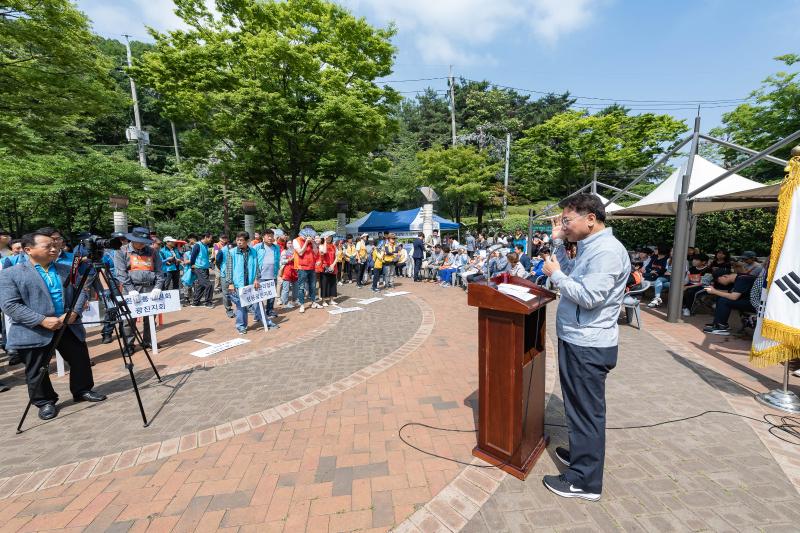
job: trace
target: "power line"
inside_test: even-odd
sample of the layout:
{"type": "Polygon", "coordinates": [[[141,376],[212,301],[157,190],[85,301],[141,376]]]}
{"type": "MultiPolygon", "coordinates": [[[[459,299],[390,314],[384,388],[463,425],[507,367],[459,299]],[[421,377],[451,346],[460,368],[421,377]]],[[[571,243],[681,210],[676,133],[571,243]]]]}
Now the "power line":
{"type": "MultiPolygon", "coordinates": [[[[693,100],[650,100],[619,98],[611,98],[584,96],[570,94],[571,98],[579,99],[614,102],[630,102],[656,104],[690,104],[743,102],[753,99],[751,97],[735,99],[693,100]]],[[[477,83],[487,82],[496,87],[501,88],[524,92],[547,95],[552,94],[561,94],[568,93],[568,91],[545,91],[515,87],[493,83],[486,80],[481,81],[465,78],[466,81],[477,83]]]]}
{"type": "Polygon", "coordinates": [[[434,77],[432,78],[421,78],[415,79],[393,80],[375,80],[376,83],[405,83],[409,82],[430,81],[447,80],[447,77],[434,77]]]}

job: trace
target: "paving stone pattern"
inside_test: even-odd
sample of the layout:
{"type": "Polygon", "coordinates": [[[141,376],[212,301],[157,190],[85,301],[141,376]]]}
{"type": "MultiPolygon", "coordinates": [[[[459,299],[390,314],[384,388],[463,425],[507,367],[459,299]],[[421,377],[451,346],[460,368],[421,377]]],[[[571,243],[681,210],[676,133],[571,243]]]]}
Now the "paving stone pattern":
{"type": "MultiPolygon", "coordinates": [[[[33,408],[26,423],[27,432],[14,436],[14,430],[26,401],[25,388],[17,387],[0,396],[0,432],[3,436],[3,459],[0,465],[0,478],[21,473],[83,460],[175,437],[251,414],[301,396],[351,374],[396,350],[415,333],[421,322],[419,307],[407,298],[398,297],[373,303],[363,311],[343,314],[334,329],[311,341],[257,358],[234,362],[224,366],[198,369],[165,376],[162,384],[152,379],[139,385],[146,411],[153,420],[150,428],[143,428],[129,379],[124,377],[97,386],[96,390],[110,395],[109,401],[98,404],[72,404],[65,386],[59,388],[63,410],[56,420],[42,424],[33,408]],[[391,336],[382,334],[388,319],[393,325],[391,336]]],[[[263,331],[253,331],[248,336],[255,349],[261,341],[263,331]]],[[[292,315],[288,320],[303,320],[301,316],[292,315]]]]}
{"type": "MultiPolygon", "coordinates": [[[[463,529],[470,532],[493,532],[547,530],[572,531],[797,531],[800,515],[798,492],[751,427],[742,419],[726,415],[711,414],[701,418],[647,429],[607,430],[607,449],[603,496],[599,503],[557,497],[542,487],[541,476],[559,471],[552,454],[543,456],[525,483],[507,475],[496,492],[463,529]]],[[[708,368],[684,357],[658,341],[645,331],[622,326],[619,363],[609,376],[607,394],[609,426],[639,425],[692,415],[708,410],[733,411],[719,390],[729,393],[737,386],[708,368]]],[[[556,424],[565,423],[558,383],[547,405],[547,421],[556,424]]],[[[552,427],[549,454],[559,445],[567,445],[566,429],[552,427]]],[[[751,395],[750,391],[740,386],[739,395],[751,395]]]]}

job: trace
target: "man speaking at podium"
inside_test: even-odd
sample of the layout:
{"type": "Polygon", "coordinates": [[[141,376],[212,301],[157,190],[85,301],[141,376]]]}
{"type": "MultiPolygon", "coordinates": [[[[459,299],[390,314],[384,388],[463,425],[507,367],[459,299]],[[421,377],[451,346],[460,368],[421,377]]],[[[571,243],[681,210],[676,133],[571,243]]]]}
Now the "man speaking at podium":
{"type": "Polygon", "coordinates": [[[618,350],[618,331],[617,320],[630,268],[630,261],[624,246],[613,236],[612,229],[605,226],[605,211],[602,201],[594,194],[579,194],[561,201],[562,215],[551,220],[554,255],[546,258],[543,271],[560,291],[560,300],[557,312],[558,355],[560,380],[569,437],[569,449],[556,448],[556,457],[569,468],[560,476],[544,476],[543,481],[546,488],[563,497],[575,497],[595,501],[601,496],[605,448],[605,381],[607,373],[616,366],[618,350]],[[564,240],[577,243],[577,256],[569,260],[564,247],[564,240]]]}

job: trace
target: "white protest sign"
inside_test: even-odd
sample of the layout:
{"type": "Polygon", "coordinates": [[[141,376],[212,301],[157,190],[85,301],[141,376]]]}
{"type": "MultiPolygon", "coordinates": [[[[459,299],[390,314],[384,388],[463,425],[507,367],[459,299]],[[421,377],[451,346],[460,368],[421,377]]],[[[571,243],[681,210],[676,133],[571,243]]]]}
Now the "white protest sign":
{"type": "MultiPolygon", "coordinates": [[[[207,357],[228,349],[250,342],[250,340],[239,338],[216,344],[211,344],[208,347],[191,353],[191,355],[198,357],[207,357]]],[[[210,344],[204,341],[196,339],[195,340],[204,344],[210,344]]]]}
{"type": "Polygon", "coordinates": [[[384,293],[384,296],[391,297],[393,297],[408,294],[410,293],[407,291],[394,291],[396,292],[392,292],[384,293]]]}
{"type": "Polygon", "coordinates": [[[260,282],[260,289],[255,289],[252,284],[239,289],[239,295],[241,304],[244,308],[262,301],[277,297],[277,293],[274,279],[260,282]]]}
{"type": "Polygon", "coordinates": [[[140,294],[139,302],[134,302],[132,297],[126,295],[124,298],[130,309],[132,318],[138,318],[165,313],[173,312],[181,310],[180,295],[179,290],[162,291],[158,300],[152,300],[149,293],[140,294]]]}
{"type": "Polygon", "coordinates": [[[329,313],[333,315],[341,314],[350,312],[363,310],[363,308],[359,307],[352,307],[344,308],[340,307],[333,310],[329,310],[329,313]]]}
{"type": "Polygon", "coordinates": [[[100,319],[99,302],[97,301],[90,301],[87,308],[83,311],[81,319],[85,326],[85,328],[96,328],[101,326],[100,322],[101,318],[100,319]]]}

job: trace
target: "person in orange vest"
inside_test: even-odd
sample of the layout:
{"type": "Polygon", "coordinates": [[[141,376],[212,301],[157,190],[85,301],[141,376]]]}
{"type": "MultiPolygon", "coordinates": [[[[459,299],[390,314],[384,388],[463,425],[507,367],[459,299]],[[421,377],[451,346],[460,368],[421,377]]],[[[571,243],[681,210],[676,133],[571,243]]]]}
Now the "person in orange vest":
{"type": "Polygon", "coordinates": [[[311,308],[321,308],[322,306],[316,302],[316,268],[319,255],[318,246],[315,241],[313,229],[307,227],[293,240],[294,260],[294,266],[298,276],[298,297],[300,305],[299,312],[304,313],[306,296],[311,301],[311,308]]]}
{"type": "MultiPolygon", "coordinates": [[[[134,304],[138,302],[142,293],[149,293],[151,299],[156,300],[160,298],[164,283],[160,254],[152,248],[153,241],[149,237],[149,233],[146,228],[136,227],[129,233],[125,235],[130,243],[117,250],[114,259],[114,266],[115,276],[123,288],[124,294],[132,297],[134,304]]],[[[134,333],[127,323],[123,323],[123,329],[128,340],[128,344],[132,354],[134,347],[134,333]]],[[[143,346],[149,348],[151,344],[150,331],[149,327],[143,327],[143,346]]]]}

